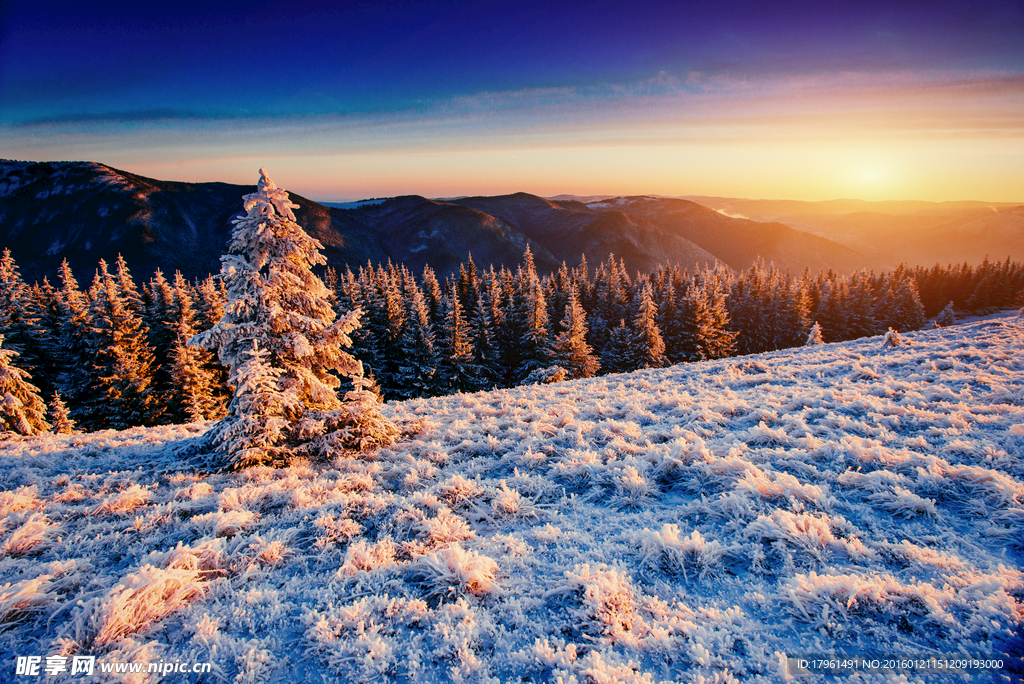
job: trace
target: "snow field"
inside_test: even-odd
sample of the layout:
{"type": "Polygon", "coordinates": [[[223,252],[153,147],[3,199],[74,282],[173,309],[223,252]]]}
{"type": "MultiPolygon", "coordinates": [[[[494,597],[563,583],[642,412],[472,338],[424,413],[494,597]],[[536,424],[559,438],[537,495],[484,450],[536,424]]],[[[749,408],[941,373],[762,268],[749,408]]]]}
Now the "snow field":
{"type": "Polygon", "coordinates": [[[0,640],[5,653],[95,654],[109,660],[213,662],[217,681],[426,681],[699,682],[778,681],[788,653],[967,654],[1020,658],[1024,613],[1024,319],[1006,318],[904,335],[905,346],[886,348],[875,338],[563,383],[397,403],[384,408],[408,435],[393,446],[368,453],[340,452],[329,464],[295,460],[287,468],[220,472],[202,447],[203,424],[5,440],[0,443],[0,640]]]}

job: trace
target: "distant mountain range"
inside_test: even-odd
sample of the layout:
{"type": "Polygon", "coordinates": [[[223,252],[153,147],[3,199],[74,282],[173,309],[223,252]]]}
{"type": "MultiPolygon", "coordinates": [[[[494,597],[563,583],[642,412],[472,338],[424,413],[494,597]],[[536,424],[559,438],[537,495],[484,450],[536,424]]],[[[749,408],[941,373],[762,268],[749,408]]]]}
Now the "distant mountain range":
{"type": "MultiPolygon", "coordinates": [[[[972,230],[991,242],[1014,240],[1020,252],[1020,225],[987,208],[989,225],[975,207],[958,207],[954,210],[971,219],[965,223],[901,214],[909,238],[893,242],[892,235],[869,221],[858,223],[857,213],[831,214],[792,211],[784,216],[799,220],[753,220],[772,207],[752,209],[740,200],[592,196],[546,199],[529,194],[437,200],[408,196],[327,206],[291,193],[299,223],[322,244],[329,264],[343,268],[390,261],[405,264],[418,274],[427,263],[442,275],[455,271],[471,252],[477,265],[516,268],[529,244],[540,270],[555,270],[563,261],[575,266],[584,254],[592,265],[605,260],[610,252],[625,260],[629,272],[648,271],[666,262],[692,268],[720,261],[735,269],[745,269],[758,257],[793,271],[828,269],[847,272],[864,267],[879,268],[894,258],[885,251],[890,245],[898,260],[928,263],[939,248],[928,240],[911,240],[913,220],[942,233],[947,243],[972,230]]],[[[0,161],[0,248],[9,247],[28,281],[54,274],[61,260],[67,258],[80,281],[88,282],[100,257],[112,262],[120,252],[138,277],[147,278],[156,268],[195,277],[218,271],[233,218],[241,209],[241,198],[255,187],[222,183],[184,183],[151,179],[90,162],[43,163],[0,161]]],[[[1024,221],[1018,208],[1007,215],[1024,221]]]]}
{"type": "Polygon", "coordinates": [[[818,235],[853,249],[863,256],[866,264],[878,269],[890,269],[902,262],[927,265],[962,262],[979,263],[986,257],[992,260],[1024,260],[1024,206],[1019,203],[891,201],[872,202],[845,199],[822,202],[805,202],[785,200],[756,200],[695,196],[687,198],[730,216],[777,222],[818,235]]]}

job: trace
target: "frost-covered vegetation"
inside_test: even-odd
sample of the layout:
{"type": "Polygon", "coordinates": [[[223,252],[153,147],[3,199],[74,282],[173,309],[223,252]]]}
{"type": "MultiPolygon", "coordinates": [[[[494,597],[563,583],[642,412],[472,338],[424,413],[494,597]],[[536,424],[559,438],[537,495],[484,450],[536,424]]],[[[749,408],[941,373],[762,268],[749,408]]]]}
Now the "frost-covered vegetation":
{"type": "Polygon", "coordinates": [[[328,463],[295,458],[285,467],[210,471],[201,436],[213,423],[5,439],[0,446],[0,649],[7,653],[95,654],[105,660],[213,662],[216,672],[205,681],[432,681],[695,682],[778,681],[786,653],[837,653],[1020,655],[1024,608],[1024,319],[1010,317],[904,334],[901,346],[884,346],[882,337],[544,385],[389,403],[384,410],[408,435],[385,449],[337,452],[328,463]]]}

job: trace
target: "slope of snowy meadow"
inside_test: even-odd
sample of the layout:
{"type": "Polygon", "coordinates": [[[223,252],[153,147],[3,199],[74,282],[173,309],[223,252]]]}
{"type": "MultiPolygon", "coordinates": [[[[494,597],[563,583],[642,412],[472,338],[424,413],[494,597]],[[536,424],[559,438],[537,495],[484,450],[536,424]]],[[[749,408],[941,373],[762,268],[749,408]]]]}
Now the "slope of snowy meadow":
{"type": "MultiPolygon", "coordinates": [[[[881,337],[557,384],[389,404],[386,409],[407,435],[394,446],[371,453],[338,455],[333,461],[222,473],[202,448],[203,424],[0,441],[0,650],[8,654],[0,680],[16,680],[13,655],[95,655],[98,661],[213,663],[204,681],[730,682],[784,679],[786,655],[854,653],[888,655],[961,654],[1020,659],[1024,621],[1024,318],[1001,318],[906,335],[908,346],[883,350],[881,337]]],[[[171,674],[164,681],[196,681],[196,675],[171,674]]],[[[1007,667],[993,681],[1023,676],[1007,667]]],[[[891,681],[879,673],[848,681],[891,681]]]]}

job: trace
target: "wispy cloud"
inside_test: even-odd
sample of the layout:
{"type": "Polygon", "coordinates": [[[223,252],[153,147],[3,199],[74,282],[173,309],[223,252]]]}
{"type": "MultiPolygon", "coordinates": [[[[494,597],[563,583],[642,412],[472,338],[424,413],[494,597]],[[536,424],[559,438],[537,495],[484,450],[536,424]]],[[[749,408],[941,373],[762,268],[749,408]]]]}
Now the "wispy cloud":
{"type": "Polygon", "coordinates": [[[297,169],[319,167],[316,194],[327,197],[332,177],[348,177],[364,168],[361,195],[415,192],[449,195],[525,189],[549,193],[645,192],[750,195],[752,191],[728,185],[770,176],[759,195],[817,198],[865,194],[859,186],[842,186],[846,178],[904,178],[903,185],[871,188],[872,197],[951,199],[950,189],[971,187],[970,197],[1001,198],[1024,180],[1013,168],[1024,168],[1024,74],[1004,71],[907,71],[851,73],[782,75],[763,78],[697,73],[660,73],[644,80],[596,85],[492,91],[418,101],[403,107],[344,113],[317,111],[286,115],[176,109],[141,109],[38,119],[0,125],[0,145],[7,155],[29,159],[92,159],[132,169],[176,168],[202,170],[202,179],[246,180],[250,174],[234,176],[254,161],[276,159],[297,169]],[[925,193],[926,180],[937,174],[941,168],[943,187],[925,193]],[[588,185],[568,187],[558,178],[587,179],[588,185]],[[776,181],[782,170],[793,178],[786,186],[776,181]],[[886,174],[863,171],[883,166],[894,170],[886,174]],[[1000,193],[988,194],[998,181],[1000,193]]]}
{"type": "Polygon", "coordinates": [[[449,145],[465,138],[517,137],[541,131],[568,132],[584,137],[626,128],[639,138],[658,130],[694,128],[740,138],[756,135],[756,128],[790,128],[794,134],[822,127],[838,132],[859,128],[878,134],[887,128],[900,135],[965,130],[978,134],[1020,135],[1022,127],[1019,113],[1024,105],[1024,74],[995,72],[852,73],[752,78],[690,73],[680,76],[664,73],[645,80],[630,83],[481,92],[434,100],[425,100],[404,108],[339,114],[324,110],[292,114],[250,114],[246,112],[150,109],[71,114],[8,122],[2,126],[14,137],[24,130],[78,133],[117,131],[118,126],[148,126],[167,131],[198,129],[205,131],[260,130],[271,136],[303,131],[309,135],[341,134],[340,141],[371,146],[406,145],[413,141],[449,145]],[[808,123],[817,120],[819,124],[808,129],[808,123]]]}
{"type": "Polygon", "coordinates": [[[222,114],[203,114],[196,111],[190,111],[170,109],[139,109],[135,110],[112,111],[97,113],[71,113],[12,121],[7,125],[15,129],[24,129],[69,126],[70,127],[104,125],[135,124],[223,120],[231,118],[222,114]]]}

